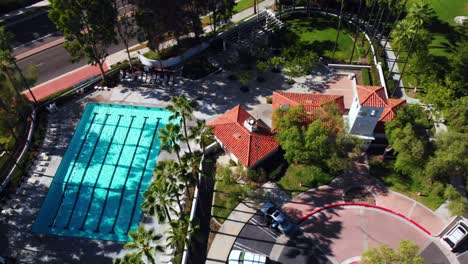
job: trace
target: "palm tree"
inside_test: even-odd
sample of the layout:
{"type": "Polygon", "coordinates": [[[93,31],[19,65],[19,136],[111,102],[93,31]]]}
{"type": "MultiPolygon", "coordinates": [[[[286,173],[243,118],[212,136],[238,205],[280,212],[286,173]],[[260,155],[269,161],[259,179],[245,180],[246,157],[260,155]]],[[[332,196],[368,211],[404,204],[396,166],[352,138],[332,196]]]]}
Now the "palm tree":
{"type": "Polygon", "coordinates": [[[134,252],[127,254],[121,258],[118,258],[114,259],[114,264],[144,264],[143,260],[142,260],[141,256],[134,252]]]}
{"type": "Polygon", "coordinates": [[[196,182],[197,186],[201,186],[200,185],[199,177],[201,173],[202,172],[200,167],[202,161],[202,157],[203,155],[200,151],[196,151],[194,152],[185,154],[182,158],[182,162],[184,165],[188,170],[188,174],[190,174],[190,180],[196,182]]]}
{"type": "Polygon", "coordinates": [[[155,233],[154,229],[146,230],[143,226],[139,226],[137,230],[129,233],[129,235],[132,240],[131,242],[127,242],[124,246],[125,249],[135,251],[121,259],[116,260],[115,263],[145,263],[144,259],[150,263],[155,264],[154,254],[157,252],[164,252],[164,247],[156,244],[163,237],[160,235],[155,233]]]}
{"type": "MultiPolygon", "coordinates": [[[[191,199],[189,179],[187,176],[187,169],[185,164],[181,164],[177,163],[172,160],[165,161],[160,161],[156,167],[155,171],[156,179],[164,178],[165,179],[172,182],[173,184],[177,184],[177,182],[184,182],[186,191],[189,198],[191,199]]],[[[175,197],[179,200],[180,200],[180,197],[175,197]]]]}
{"type": "Polygon", "coordinates": [[[195,223],[190,221],[190,215],[183,213],[177,221],[173,221],[169,223],[171,227],[166,233],[167,235],[167,247],[177,248],[178,246],[189,245],[189,237],[195,233],[199,226],[195,223]]]}
{"type": "Polygon", "coordinates": [[[358,16],[358,21],[354,23],[356,23],[356,28],[354,37],[354,41],[351,56],[349,61],[349,65],[350,63],[351,65],[357,41],[359,35],[361,16],[362,0],[359,0],[359,4],[358,13],[357,18],[358,16]]]}
{"type": "MultiPolygon", "coordinates": [[[[372,26],[371,30],[371,35],[370,40],[371,44],[373,44],[375,40],[375,37],[378,32],[378,29],[382,20],[383,15],[386,9],[386,0],[377,0],[378,9],[376,18],[373,25],[372,26]]],[[[367,56],[367,55],[371,49],[372,48],[370,48],[366,51],[365,56],[367,56]]],[[[378,47],[378,42],[377,45],[378,47]]]]}
{"type": "Polygon", "coordinates": [[[192,127],[191,128],[191,139],[195,140],[196,143],[199,144],[200,148],[202,151],[202,153],[205,153],[206,148],[210,143],[214,141],[214,137],[212,133],[212,128],[208,127],[206,124],[205,120],[197,120],[196,125],[192,127]]]}
{"type": "Polygon", "coordinates": [[[392,35],[393,31],[395,28],[404,10],[405,10],[406,4],[408,0],[404,0],[404,3],[401,5],[396,5],[395,4],[394,9],[395,7],[399,9],[397,16],[394,21],[391,27],[390,32],[389,32],[384,45],[383,44],[383,48],[385,48],[389,40],[391,35],[392,35]]]}
{"type": "Polygon", "coordinates": [[[121,14],[118,18],[116,25],[116,31],[120,39],[124,45],[127,55],[130,67],[133,72],[133,68],[134,69],[129,49],[130,40],[136,36],[135,20],[136,10],[136,6],[132,4],[132,1],[126,0],[113,1],[115,10],[120,10],[120,14],[121,14]]]}
{"type": "Polygon", "coordinates": [[[165,128],[162,128],[158,131],[160,132],[159,139],[164,149],[168,151],[170,153],[175,152],[177,156],[177,158],[180,164],[180,147],[177,143],[181,140],[182,140],[182,136],[180,133],[180,126],[176,124],[168,123],[165,128]]]}
{"type": "Polygon", "coordinates": [[[334,47],[333,49],[332,60],[334,60],[335,56],[335,54],[337,47],[339,36],[341,28],[342,16],[344,5],[344,0],[341,0],[341,4],[340,9],[339,19],[337,33],[334,47]]]}
{"type": "Polygon", "coordinates": [[[13,79],[12,81],[11,76],[9,73],[9,68],[14,67],[16,71],[19,75],[22,81],[24,86],[29,92],[35,104],[37,104],[37,101],[28,83],[21,70],[18,66],[15,58],[13,55],[13,51],[10,45],[12,38],[12,34],[5,29],[4,27],[0,27],[0,65],[2,69],[9,78],[11,83],[13,84],[13,79]]]}
{"type": "Polygon", "coordinates": [[[192,114],[197,103],[193,100],[189,99],[184,95],[177,97],[172,97],[171,100],[172,105],[168,106],[167,109],[174,113],[170,116],[169,120],[176,120],[180,118],[183,126],[185,139],[189,151],[191,154],[191,149],[189,143],[189,139],[187,131],[187,127],[186,123],[188,120],[192,120],[192,114]]]}
{"type": "Polygon", "coordinates": [[[393,71],[394,67],[397,63],[398,61],[403,47],[407,46],[411,39],[414,31],[415,31],[414,25],[407,20],[401,20],[396,26],[393,32],[392,33],[393,42],[398,45],[398,48],[397,53],[395,57],[395,60],[392,65],[387,76],[387,80],[389,78],[393,71]]]}
{"type": "Polygon", "coordinates": [[[164,222],[167,218],[169,221],[173,221],[170,215],[170,211],[175,212],[172,208],[172,206],[175,202],[174,197],[170,186],[165,179],[157,179],[152,182],[149,189],[143,194],[145,199],[142,204],[142,208],[148,215],[153,216],[157,216],[159,222],[164,222]]]}

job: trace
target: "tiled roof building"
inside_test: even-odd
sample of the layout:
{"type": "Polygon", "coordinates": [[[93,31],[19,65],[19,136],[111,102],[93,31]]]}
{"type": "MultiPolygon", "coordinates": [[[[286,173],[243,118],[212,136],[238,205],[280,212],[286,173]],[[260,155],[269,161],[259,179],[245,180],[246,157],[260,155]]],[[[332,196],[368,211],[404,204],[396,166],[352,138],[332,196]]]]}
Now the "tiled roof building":
{"type": "Polygon", "coordinates": [[[269,128],[260,121],[255,119],[245,110],[239,105],[237,105],[210,123],[208,126],[213,128],[212,132],[218,141],[228,154],[247,168],[253,167],[273,153],[280,147],[275,137],[271,132],[269,128]]]}
{"type": "MultiPolygon", "coordinates": [[[[303,106],[307,114],[304,123],[312,123],[316,118],[315,113],[325,112],[325,106],[329,104],[334,104],[343,115],[345,112],[344,101],[343,96],[335,95],[325,95],[309,93],[298,93],[275,91],[277,92],[273,92],[272,100],[273,114],[276,109],[283,107],[293,107],[301,105],[303,106]]],[[[275,127],[274,123],[272,127],[275,127]]]]}

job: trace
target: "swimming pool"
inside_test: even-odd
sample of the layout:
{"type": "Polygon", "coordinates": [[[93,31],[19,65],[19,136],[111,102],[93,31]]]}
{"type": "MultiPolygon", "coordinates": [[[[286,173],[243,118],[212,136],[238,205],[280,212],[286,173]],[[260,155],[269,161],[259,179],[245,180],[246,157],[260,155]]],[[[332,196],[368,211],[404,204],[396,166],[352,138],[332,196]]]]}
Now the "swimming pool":
{"type": "Polygon", "coordinates": [[[127,233],[137,227],[142,214],[140,206],[143,201],[143,193],[149,187],[154,166],[160,151],[160,143],[158,137],[158,130],[164,127],[169,121],[170,112],[164,109],[144,107],[89,103],[86,107],[72,139],[54,177],[41,209],[32,228],[33,232],[107,240],[120,241],[129,241],[127,233]]]}

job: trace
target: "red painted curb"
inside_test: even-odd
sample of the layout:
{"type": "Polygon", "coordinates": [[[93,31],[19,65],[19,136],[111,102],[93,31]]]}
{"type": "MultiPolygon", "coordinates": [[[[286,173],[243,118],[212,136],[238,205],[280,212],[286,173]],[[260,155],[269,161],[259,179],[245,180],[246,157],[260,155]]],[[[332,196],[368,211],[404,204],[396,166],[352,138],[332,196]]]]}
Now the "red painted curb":
{"type": "Polygon", "coordinates": [[[431,235],[431,232],[422,226],[418,223],[402,214],[396,212],[390,209],[383,207],[375,205],[363,203],[347,202],[345,203],[336,203],[324,206],[316,209],[302,217],[299,221],[299,223],[303,222],[305,220],[315,214],[322,211],[327,209],[336,207],[353,206],[360,206],[373,208],[385,211],[391,213],[400,217],[408,221],[426,233],[426,234],[431,235]]]}

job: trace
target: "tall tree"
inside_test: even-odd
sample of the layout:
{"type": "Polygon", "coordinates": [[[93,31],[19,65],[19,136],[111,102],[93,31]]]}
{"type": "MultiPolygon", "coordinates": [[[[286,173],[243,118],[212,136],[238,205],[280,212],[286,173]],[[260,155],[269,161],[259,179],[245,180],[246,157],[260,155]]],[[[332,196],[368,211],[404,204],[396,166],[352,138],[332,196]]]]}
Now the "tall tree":
{"type": "Polygon", "coordinates": [[[359,37],[360,29],[361,25],[361,21],[364,21],[364,19],[361,19],[362,4],[363,0],[359,0],[359,5],[357,17],[357,21],[355,21],[356,28],[355,31],[353,43],[353,46],[349,62],[350,65],[352,62],[353,57],[355,50],[357,41],[359,37]]]}
{"type": "Polygon", "coordinates": [[[185,213],[180,216],[180,218],[176,221],[169,222],[171,227],[167,232],[167,246],[169,247],[176,248],[180,246],[188,245],[189,241],[189,237],[190,237],[195,233],[198,228],[198,224],[194,222],[190,221],[190,215],[185,213]]]}
{"type": "Polygon", "coordinates": [[[181,158],[183,166],[188,170],[187,172],[190,176],[190,180],[196,182],[197,186],[200,187],[200,182],[199,178],[201,174],[201,166],[202,158],[203,154],[199,151],[196,151],[192,153],[187,153],[181,158]]]}
{"type": "Polygon", "coordinates": [[[196,101],[192,100],[188,98],[184,95],[177,97],[171,97],[171,105],[166,108],[173,113],[168,119],[172,121],[175,120],[180,119],[181,124],[183,125],[184,137],[189,153],[192,153],[189,141],[187,122],[193,119],[192,115],[195,107],[196,107],[196,101]]]}
{"type": "Polygon", "coordinates": [[[406,105],[397,112],[397,118],[386,124],[385,129],[389,143],[396,153],[395,169],[404,174],[410,176],[420,176],[424,168],[427,159],[430,153],[429,142],[428,136],[426,130],[430,128],[430,124],[425,113],[422,110],[419,105],[406,105]]]}
{"type": "Polygon", "coordinates": [[[160,7],[160,1],[146,0],[134,0],[137,7],[136,16],[136,21],[138,26],[140,30],[145,36],[148,42],[148,46],[151,50],[155,50],[160,51],[160,46],[167,37],[168,27],[166,23],[165,16],[167,16],[165,9],[160,7]]]}
{"type": "Polygon", "coordinates": [[[218,26],[219,26],[230,21],[232,17],[233,13],[233,9],[235,5],[235,0],[207,0],[202,2],[204,3],[203,7],[209,15],[210,21],[211,26],[213,31],[216,32],[218,26]]]}
{"type": "Polygon", "coordinates": [[[342,22],[342,18],[344,6],[344,0],[341,0],[340,10],[338,24],[337,33],[334,45],[332,57],[332,60],[334,60],[336,51],[337,49],[338,43],[341,27],[342,22]]]}
{"type": "Polygon", "coordinates": [[[403,68],[400,73],[400,77],[398,82],[399,84],[403,77],[405,69],[407,65],[408,61],[411,57],[412,53],[415,49],[416,46],[419,51],[423,50],[427,51],[428,49],[427,44],[430,42],[421,42],[417,41],[418,33],[422,27],[430,21],[430,18],[435,14],[429,3],[424,0],[419,0],[410,7],[409,12],[405,20],[408,20],[415,28],[414,34],[411,39],[408,49],[408,53],[405,60],[403,68]]]}
{"type": "Polygon", "coordinates": [[[393,31],[400,20],[401,15],[402,15],[404,10],[406,10],[406,4],[408,0],[404,0],[403,5],[399,0],[393,7],[393,9],[397,9],[398,11],[398,13],[391,27],[385,42],[383,46],[383,48],[385,48],[389,40],[392,35],[393,31]]]}
{"type": "Polygon", "coordinates": [[[98,65],[103,79],[106,81],[104,65],[107,55],[107,50],[109,46],[117,41],[115,27],[117,23],[117,11],[114,7],[113,0],[51,0],[51,10],[49,13],[49,17],[54,23],[57,28],[64,34],[66,42],[65,47],[72,57],[72,61],[78,61],[81,57],[86,57],[91,65],[98,65]]]}
{"type": "Polygon", "coordinates": [[[401,20],[396,26],[392,32],[392,40],[393,38],[395,44],[398,45],[398,49],[396,55],[395,54],[395,59],[390,68],[387,78],[388,79],[393,72],[395,65],[397,65],[398,61],[399,61],[402,50],[409,45],[411,39],[413,35],[416,30],[414,26],[410,21],[406,20],[401,20]]]}
{"type": "Polygon", "coordinates": [[[206,147],[215,140],[213,135],[212,132],[212,128],[211,128],[207,126],[205,121],[203,120],[197,120],[195,126],[191,127],[191,137],[195,142],[199,144],[200,148],[202,151],[202,153],[205,153],[206,147]]]}
{"type": "Polygon", "coordinates": [[[166,127],[159,130],[160,131],[159,138],[164,149],[168,151],[170,153],[175,152],[177,156],[177,158],[180,164],[180,147],[177,143],[183,138],[180,132],[180,127],[179,125],[170,123],[166,125],[166,127]]]}
{"type": "MultiPolygon", "coordinates": [[[[180,194],[184,187],[180,182],[185,182],[187,191],[190,187],[186,178],[186,170],[179,164],[172,160],[168,160],[164,161],[160,161],[156,166],[154,173],[156,177],[156,180],[161,180],[165,181],[169,184],[169,188],[171,191],[171,195],[176,199],[180,209],[182,212],[182,207],[180,194]]],[[[190,193],[188,193],[188,197],[190,197],[190,193]]]]}
{"type": "Polygon", "coordinates": [[[176,211],[172,207],[175,202],[172,190],[170,185],[166,179],[159,179],[153,181],[150,186],[150,187],[144,194],[145,199],[141,206],[144,211],[149,215],[158,217],[159,222],[163,222],[167,219],[172,222],[171,213],[176,211]]]}
{"type": "Polygon", "coordinates": [[[155,233],[154,229],[146,230],[143,226],[139,226],[137,230],[129,233],[129,235],[132,240],[131,242],[127,242],[124,246],[125,249],[133,251],[131,253],[125,256],[121,259],[117,259],[113,262],[119,264],[130,263],[147,263],[156,264],[154,257],[156,252],[164,252],[164,247],[156,243],[163,237],[160,235],[155,233]]]}
{"type": "Polygon", "coordinates": [[[11,49],[11,44],[13,37],[11,33],[7,31],[4,27],[0,27],[0,67],[3,72],[7,77],[12,85],[15,87],[13,87],[17,92],[18,88],[15,85],[12,74],[12,70],[17,72],[21,79],[23,84],[24,88],[28,90],[34,103],[37,104],[37,100],[34,94],[31,89],[31,87],[28,81],[25,77],[21,70],[18,66],[16,62],[16,58],[14,57],[12,47],[11,49]]]}
{"type": "Polygon", "coordinates": [[[118,13],[118,17],[116,26],[116,30],[120,40],[124,44],[130,66],[133,71],[133,65],[129,49],[129,44],[130,40],[136,36],[137,30],[136,32],[135,21],[136,11],[135,0],[114,0],[113,4],[118,13]]]}

